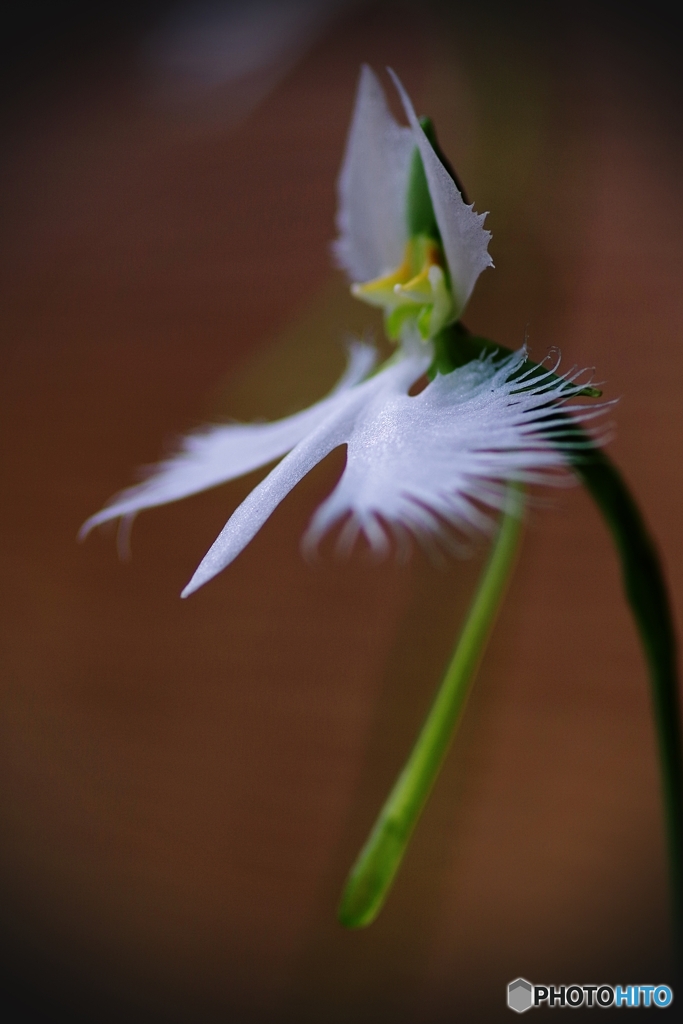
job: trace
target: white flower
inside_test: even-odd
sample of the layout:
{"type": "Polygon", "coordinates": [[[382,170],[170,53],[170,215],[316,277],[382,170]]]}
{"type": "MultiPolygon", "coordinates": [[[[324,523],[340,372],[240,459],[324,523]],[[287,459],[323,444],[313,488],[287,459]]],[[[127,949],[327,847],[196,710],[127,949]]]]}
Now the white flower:
{"type": "Polygon", "coordinates": [[[407,245],[410,241],[406,216],[406,200],[412,163],[417,146],[426,178],[449,274],[453,301],[453,319],[460,317],[481,271],[493,265],[487,249],[491,233],[482,228],[486,214],[478,215],[463,200],[451,176],[436,154],[416,116],[411,102],[397,77],[390,70],[411,127],[399,126],[390,113],[380,84],[371,69],[364,65],[361,72],[357,98],[338,186],[339,204],[337,223],[340,235],[333,247],[337,260],[355,282],[366,282],[390,273],[403,264],[407,245]]]}
{"type": "MultiPolygon", "coordinates": [[[[214,426],[186,438],[179,454],[154,468],[146,481],[123,492],[84,524],[81,534],[112,518],[130,521],[140,510],[174,501],[227,481],[281,458],[279,463],[236,509],[182,593],[187,596],[233,561],[293,487],[334,448],[347,445],[347,464],[338,485],[313,515],[302,544],[310,551],[329,528],[342,523],[336,546],[349,552],[360,533],[378,555],[385,554],[394,542],[400,554],[409,547],[411,536],[428,546],[459,550],[462,536],[491,529],[492,522],[485,510],[501,508],[507,481],[535,483],[553,479],[566,462],[561,449],[567,421],[555,409],[584,388],[575,375],[556,377],[557,366],[540,373],[538,368],[524,370],[526,350],[501,358],[492,353],[435,378],[414,397],[408,392],[429,368],[434,356],[433,338],[445,323],[459,317],[481,270],[490,265],[483,219],[467,206],[416,119],[411,103],[394,76],[411,127],[400,127],[390,115],[379,83],[368,67],[363,69],[339,185],[337,258],[356,282],[354,293],[379,283],[371,300],[383,305],[399,342],[398,353],[373,375],[375,353],[370,346],[354,343],[345,375],[330,395],[297,415],[272,423],[214,426]],[[431,240],[411,238],[404,211],[416,147],[420,155],[438,229],[431,240]],[[410,245],[427,255],[420,282],[395,280],[410,245]]],[[[575,414],[586,419],[598,410],[578,408],[575,414]]]]}

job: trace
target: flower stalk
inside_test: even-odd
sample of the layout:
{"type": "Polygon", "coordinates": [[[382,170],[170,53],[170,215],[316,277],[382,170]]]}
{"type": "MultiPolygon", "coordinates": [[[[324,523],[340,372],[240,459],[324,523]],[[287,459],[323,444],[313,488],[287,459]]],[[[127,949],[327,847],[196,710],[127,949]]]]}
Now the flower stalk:
{"type": "Polygon", "coordinates": [[[371,924],[383,906],[416,824],[423,810],[449,748],[513,569],[521,531],[524,500],[523,489],[513,483],[508,489],[506,506],[494,545],[445,677],[408,760],[381,811],[376,823],[349,876],[342,898],[338,914],[340,922],[348,928],[360,928],[371,924]]]}
{"type": "Polygon", "coordinates": [[[585,433],[579,425],[568,419],[568,430],[576,437],[577,447],[571,455],[574,469],[598,506],[609,529],[620,560],[623,587],[639,633],[649,670],[654,721],[660,764],[660,774],[668,851],[673,923],[679,956],[683,960],[683,746],[681,734],[680,700],[678,687],[676,637],[666,583],[656,546],[648,531],[642,515],[621,474],[603,451],[594,448],[587,451],[584,443],[585,433]]]}
{"type": "MultiPolygon", "coordinates": [[[[566,415],[564,428],[554,431],[554,437],[564,448],[572,466],[600,510],[613,539],[621,565],[623,586],[644,650],[650,676],[654,721],[657,739],[668,854],[673,924],[679,955],[683,955],[683,751],[677,671],[676,637],[665,578],[656,547],[639,509],[619,471],[574,418],[566,415]]],[[[449,747],[506,585],[506,574],[512,567],[520,518],[505,514],[500,531],[449,669],[414,748],[350,874],[340,905],[339,919],[346,927],[357,928],[371,924],[381,909],[449,747]],[[495,592],[494,604],[488,603],[495,592]]],[[[446,329],[435,339],[435,358],[428,376],[451,372],[472,360],[496,351],[502,355],[508,351],[488,339],[472,336],[460,321],[446,329]]],[[[600,391],[588,386],[580,393],[589,398],[600,397],[600,391]]]]}
{"type": "MultiPolygon", "coordinates": [[[[565,416],[566,426],[554,436],[563,444],[575,472],[597,505],[610,532],[619,558],[624,590],[640,637],[649,671],[654,722],[658,750],[670,879],[672,920],[679,958],[683,962],[683,743],[677,668],[677,643],[667,585],[657,549],[638,506],[619,471],[602,449],[598,448],[575,418],[565,416]]],[[[429,373],[432,378],[437,372],[449,373],[471,360],[494,351],[504,354],[507,349],[487,339],[471,335],[459,321],[440,333],[435,342],[435,358],[429,373]]],[[[587,385],[580,393],[585,397],[600,398],[600,391],[587,385]]]]}

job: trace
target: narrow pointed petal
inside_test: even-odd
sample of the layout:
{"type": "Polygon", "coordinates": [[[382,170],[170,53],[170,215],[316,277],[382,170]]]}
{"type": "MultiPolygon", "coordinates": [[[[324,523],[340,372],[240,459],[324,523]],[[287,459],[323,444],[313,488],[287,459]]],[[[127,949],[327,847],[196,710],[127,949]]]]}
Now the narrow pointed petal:
{"type": "MultiPolygon", "coordinates": [[[[493,526],[483,509],[499,509],[504,495],[504,482],[552,483],[568,478],[560,472],[568,465],[562,450],[562,421],[553,411],[579,393],[582,386],[560,378],[552,385],[544,378],[536,385],[514,379],[526,359],[525,349],[503,360],[478,359],[447,375],[440,375],[415,397],[400,392],[379,395],[366,405],[347,441],[347,466],[334,492],[315,512],[303,542],[313,548],[328,529],[350,514],[373,547],[384,548],[384,540],[376,544],[378,521],[411,533],[421,541],[438,541],[451,546],[451,529],[466,536],[493,526]]],[[[578,420],[594,416],[595,406],[571,409],[578,420]]]]}
{"type": "Polygon", "coordinates": [[[325,420],[290,452],[247,497],[230,518],[181,595],[187,597],[229,565],[253,538],[275,509],[299,481],[335,448],[345,443],[353,433],[357,420],[365,417],[365,410],[368,405],[374,408],[377,402],[381,406],[389,394],[406,392],[429,366],[430,354],[424,352],[418,356],[407,357],[354,389],[340,396],[325,420]]]}
{"type": "Polygon", "coordinates": [[[355,282],[364,282],[386,273],[401,262],[407,237],[405,218],[405,205],[411,156],[415,144],[412,131],[399,125],[391,115],[380,83],[368,66],[362,67],[355,106],[338,184],[338,204],[337,225],[340,235],[332,247],[338,263],[355,282]]]}
{"type": "Polygon", "coordinates": [[[411,127],[414,142],[420,150],[434,210],[448,264],[458,315],[462,312],[470,296],[479,275],[486,268],[493,265],[488,249],[491,233],[482,227],[486,214],[477,215],[472,207],[466,204],[451,177],[437,156],[420,125],[409,97],[395,73],[388,69],[400,96],[411,127]]]}
{"type": "Polygon", "coordinates": [[[370,346],[355,342],[349,347],[349,360],[345,373],[328,397],[297,414],[272,423],[234,424],[212,427],[184,438],[181,452],[152,469],[151,475],[143,482],[122,492],[106,507],[85,521],[79,535],[83,538],[97,525],[119,517],[131,517],[144,509],[172,502],[236,478],[283,456],[330,414],[340,396],[346,393],[363,379],[374,365],[376,354],[370,346]]]}

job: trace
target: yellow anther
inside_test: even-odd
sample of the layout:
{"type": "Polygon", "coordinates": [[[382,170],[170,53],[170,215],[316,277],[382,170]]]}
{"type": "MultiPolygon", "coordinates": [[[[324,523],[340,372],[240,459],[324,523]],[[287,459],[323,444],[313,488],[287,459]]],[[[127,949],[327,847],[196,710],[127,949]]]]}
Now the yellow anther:
{"type": "Polygon", "coordinates": [[[410,280],[404,283],[396,283],[394,286],[394,294],[399,300],[404,301],[422,303],[427,303],[432,301],[432,291],[431,282],[429,276],[431,266],[425,265],[421,272],[410,280]]]}
{"type": "Polygon", "coordinates": [[[351,287],[351,291],[354,296],[370,304],[383,308],[393,307],[398,304],[394,298],[396,288],[409,279],[413,272],[411,254],[412,244],[408,241],[403,261],[397,269],[385,275],[362,284],[354,283],[351,287]]]}
{"type": "Polygon", "coordinates": [[[416,325],[421,336],[426,340],[432,337],[448,323],[453,311],[453,303],[444,266],[445,262],[440,245],[433,239],[426,236],[416,236],[408,241],[402,263],[392,272],[365,283],[352,285],[351,291],[354,296],[370,304],[384,309],[387,332],[390,338],[397,340],[405,324],[411,322],[416,325]]]}

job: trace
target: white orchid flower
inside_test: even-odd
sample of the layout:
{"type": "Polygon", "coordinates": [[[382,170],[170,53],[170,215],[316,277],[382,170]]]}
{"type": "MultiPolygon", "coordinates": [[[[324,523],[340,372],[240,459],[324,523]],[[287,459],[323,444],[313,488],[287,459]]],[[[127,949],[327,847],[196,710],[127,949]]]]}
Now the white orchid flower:
{"type": "Polygon", "coordinates": [[[478,215],[465,202],[417,118],[411,102],[397,77],[390,72],[402,101],[410,127],[399,126],[390,113],[380,83],[368,66],[362,68],[356,104],[339,181],[339,208],[337,220],[340,235],[333,248],[338,261],[355,283],[351,291],[359,298],[384,308],[389,314],[400,311],[388,325],[390,337],[397,337],[405,318],[404,311],[414,314],[423,337],[434,336],[446,323],[459,319],[481,271],[493,265],[487,249],[491,234],[482,227],[486,214],[478,215]],[[411,189],[418,194],[411,210],[407,200],[411,189]],[[422,178],[429,196],[419,196],[422,178]]]}
{"type": "MultiPolygon", "coordinates": [[[[565,462],[560,439],[567,422],[556,408],[583,390],[576,374],[558,378],[553,370],[524,369],[526,350],[502,358],[491,352],[445,374],[439,373],[416,395],[410,389],[434,364],[436,341],[445,327],[458,319],[482,270],[491,264],[483,218],[467,205],[419,121],[399,80],[393,75],[410,127],[402,127],[391,116],[379,81],[368,67],[363,68],[339,183],[337,259],[351,276],[353,294],[384,309],[388,333],[397,343],[397,354],[373,374],[375,352],[370,346],[354,343],[345,375],[329,396],[300,413],[276,422],[214,426],[185,438],[180,453],[153,469],[145,481],[123,492],[84,524],[81,534],[110,519],[131,520],[140,510],[174,501],[233,479],[280,458],[279,463],[236,509],[181,594],[187,597],[233,561],[293,487],[334,448],[347,445],[347,465],[335,489],[314,514],[303,540],[304,549],[313,549],[326,531],[342,522],[337,548],[349,552],[361,533],[376,554],[386,554],[393,540],[398,552],[407,550],[411,535],[427,546],[458,550],[459,538],[494,526],[484,510],[501,508],[507,481],[536,483],[555,478],[565,462]]],[[[596,412],[578,408],[575,414],[584,419],[596,412]]]]}

